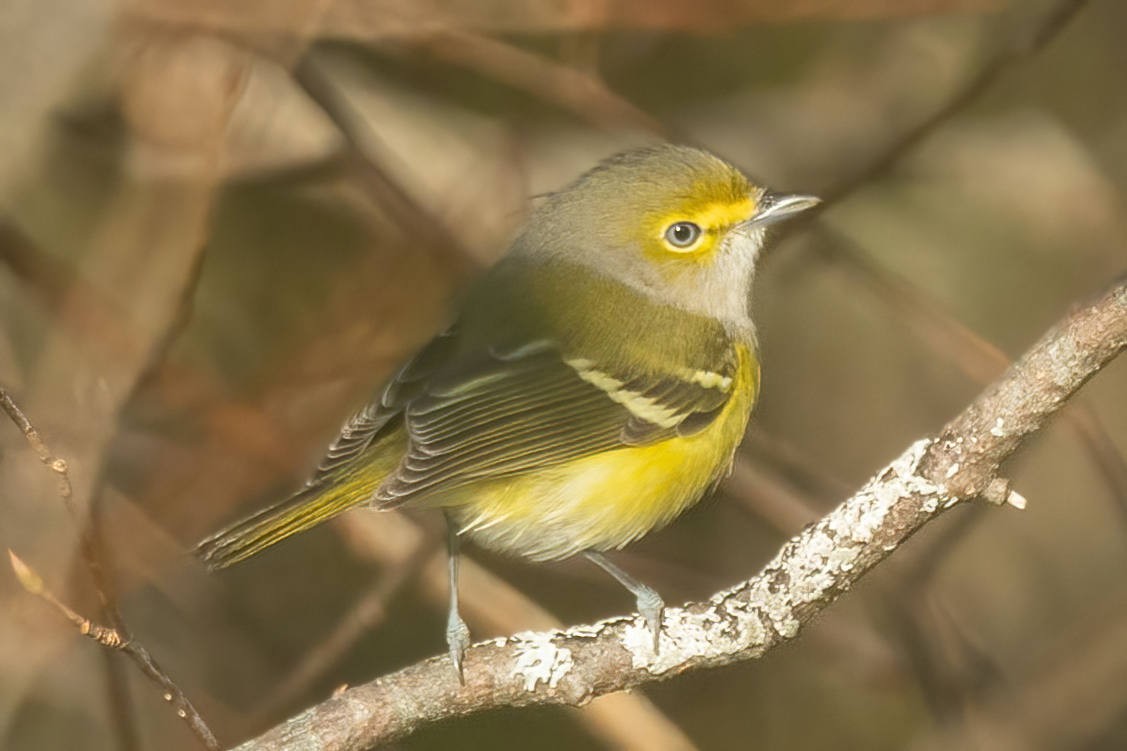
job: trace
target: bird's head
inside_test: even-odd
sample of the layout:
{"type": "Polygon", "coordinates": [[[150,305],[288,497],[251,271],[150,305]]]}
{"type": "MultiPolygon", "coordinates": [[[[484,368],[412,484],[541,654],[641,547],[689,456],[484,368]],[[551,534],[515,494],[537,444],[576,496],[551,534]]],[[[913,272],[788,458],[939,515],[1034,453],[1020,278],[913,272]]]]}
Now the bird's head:
{"type": "Polygon", "coordinates": [[[533,213],[520,244],[524,252],[583,265],[614,277],[661,300],[735,324],[743,324],[747,317],[748,289],[767,226],[818,204],[814,196],[774,194],[752,183],[740,170],[706,151],[684,146],[663,145],[628,151],[605,160],[562,191],[555,193],[533,213]]]}

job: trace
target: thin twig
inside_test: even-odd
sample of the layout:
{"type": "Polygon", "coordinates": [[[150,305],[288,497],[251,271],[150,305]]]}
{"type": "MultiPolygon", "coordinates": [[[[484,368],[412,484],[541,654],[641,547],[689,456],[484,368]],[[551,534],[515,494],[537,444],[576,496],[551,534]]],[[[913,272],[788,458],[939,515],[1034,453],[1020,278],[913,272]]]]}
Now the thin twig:
{"type": "Polygon", "coordinates": [[[443,223],[425,207],[421,205],[373,158],[365,144],[370,144],[376,137],[357,111],[324,72],[314,55],[305,55],[292,71],[293,79],[332,122],[345,140],[346,145],[342,151],[342,159],[354,169],[362,184],[378,205],[414,234],[416,247],[439,256],[452,265],[457,273],[464,275],[473,270],[476,264],[462,242],[444,227],[443,223]]]}
{"type": "Polygon", "coordinates": [[[987,685],[1005,685],[1005,678],[997,661],[974,634],[969,633],[950,606],[932,591],[911,592],[906,599],[897,600],[898,607],[890,608],[889,621],[898,630],[903,653],[913,666],[913,673],[917,676],[921,695],[937,722],[962,709],[968,708],[987,685]]]}
{"type": "Polygon", "coordinates": [[[44,600],[57,610],[78,629],[80,634],[91,638],[103,646],[113,649],[122,649],[128,640],[117,629],[100,625],[80,615],[60,600],[48,589],[40,576],[10,549],[9,552],[10,564],[21,585],[27,592],[44,600]]]}
{"type": "Polygon", "coordinates": [[[779,228],[776,232],[777,239],[791,236],[812,223],[826,211],[868,184],[877,180],[889,172],[903,159],[925,142],[945,124],[971,106],[1009,70],[1016,64],[1034,56],[1054,39],[1090,0],[1061,0],[1028,31],[1016,34],[971,78],[932,113],[905,131],[854,173],[819,192],[822,203],[779,228]]]}
{"type": "Polygon", "coordinates": [[[128,666],[114,655],[113,650],[100,650],[108,704],[112,713],[112,724],[117,735],[119,749],[126,751],[142,751],[143,748],[137,724],[134,720],[136,709],[129,687],[128,666]]]}
{"type": "Polygon", "coordinates": [[[785,535],[791,535],[819,517],[818,509],[803,494],[775,473],[746,457],[737,456],[730,475],[723,483],[724,492],[738,500],[741,506],[769,524],[776,530],[785,535]]]}
{"type": "Polygon", "coordinates": [[[41,461],[58,476],[59,493],[69,513],[74,514],[72,486],[70,480],[66,461],[53,455],[46,445],[38,431],[4,388],[0,386],[0,406],[23,434],[28,443],[41,461]]]}
{"type": "Polygon", "coordinates": [[[255,714],[266,719],[275,717],[277,712],[284,709],[338,662],[364,635],[372,632],[386,616],[390,604],[414,578],[440,546],[440,537],[427,535],[415,543],[414,548],[405,560],[396,563],[380,573],[375,582],[339,621],[333,631],[303,657],[301,663],[273,689],[255,714]]]}
{"type": "Polygon", "coordinates": [[[1054,644],[1029,660],[1024,670],[973,695],[971,710],[932,725],[913,741],[903,746],[910,751],[931,751],[984,747],[997,751],[1031,751],[1073,748],[1121,748],[1121,730],[1127,698],[1123,691],[1123,677],[1127,672],[1127,613],[1121,600],[1059,635],[1054,644]]]}
{"type": "Polygon", "coordinates": [[[668,138],[672,136],[668,127],[611,89],[593,73],[563,64],[497,39],[461,30],[445,29],[411,42],[411,47],[423,49],[434,58],[472,70],[557,106],[598,127],[615,130],[627,128],[668,138]]]}
{"type": "MultiPolygon", "coordinates": [[[[368,0],[340,0],[327,10],[317,31],[321,39],[358,43],[406,41],[428,34],[435,28],[468,28],[496,34],[522,34],[535,37],[551,34],[603,33],[617,29],[698,34],[726,33],[753,24],[819,20],[850,20],[992,10],[999,6],[1002,0],[884,0],[880,2],[734,2],[730,0],[699,0],[690,4],[680,0],[643,0],[574,3],[518,2],[466,3],[372,2],[368,0]]],[[[209,2],[203,5],[172,0],[136,0],[121,7],[125,21],[171,29],[210,33],[269,51],[292,48],[294,38],[302,39],[307,32],[308,3],[209,2]]]]}
{"type": "Polygon", "coordinates": [[[37,429],[4,388],[0,387],[0,406],[22,432],[39,459],[59,476],[59,493],[69,514],[81,526],[80,547],[84,561],[92,576],[97,595],[113,626],[101,625],[77,613],[55,596],[46,586],[41,577],[9,549],[11,566],[24,588],[52,605],[84,634],[106,647],[126,654],[151,681],[161,689],[164,700],[171,703],[177,715],[185,721],[196,736],[209,751],[217,751],[221,746],[192,703],[143,646],[132,637],[125,624],[112,593],[111,583],[102,566],[96,539],[90,526],[80,524],[81,516],[74,506],[69,475],[66,461],[53,455],[37,429]]]}
{"type": "Polygon", "coordinates": [[[52,606],[77,628],[79,633],[92,639],[106,648],[124,653],[129,656],[145,675],[163,690],[163,699],[171,704],[178,716],[185,721],[208,750],[218,751],[221,747],[190,701],[160,667],[150,653],[141,644],[119,629],[99,624],[79,614],[64,603],[47,587],[39,574],[9,549],[10,563],[19,581],[26,591],[42,599],[52,606]]]}
{"type": "MultiPolygon", "coordinates": [[[[207,52],[223,63],[218,76],[200,73],[208,82],[205,110],[213,120],[193,135],[199,139],[174,146],[155,136],[162,131],[160,108],[139,107],[151,116],[127,117],[137,143],[145,143],[149,155],[185,170],[175,191],[180,194],[175,213],[194,218],[190,226],[182,226],[173,244],[184,243],[174,256],[184,264],[168,277],[167,297],[155,305],[163,314],[146,317],[136,357],[128,361],[132,369],[121,382],[112,419],[104,435],[112,436],[124,410],[161,373],[169,352],[191,320],[197,288],[201,277],[227,156],[227,128],[251,73],[247,59],[240,55],[218,55],[216,46],[207,52]],[[191,166],[184,167],[179,160],[187,156],[191,166]]],[[[109,573],[113,565],[112,548],[104,543],[104,501],[109,483],[110,461],[106,452],[98,452],[85,515],[75,514],[83,554],[102,605],[103,618],[130,644],[135,643],[119,606],[115,581],[109,573]]],[[[194,45],[209,43],[201,36],[172,39],[158,33],[148,37],[136,62],[137,78],[126,76],[123,83],[123,109],[133,110],[129,103],[147,102],[150,90],[143,81],[165,80],[166,66],[176,60],[199,60],[200,48],[194,45]]],[[[143,647],[124,650],[152,681],[208,749],[219,744],[195,708],[143,647]]],[[[107,661],[107,681],[118,684],[107,694],[113,717],[127,724],[133,715],[123,672],[107,661]]],[[[122,738],[137,734],[134,728],[118,729],[122,738]]],[[[184,80],[174,76],[170,86],[183,86],[184,80]]]]}
{"type": "Polygon", "coordinates": [[[888,172],[907,155],[915,150],[948,121],[968,108],[987,91],[1013,66],[1035,55],[1060,33],[1090,0],[1062,0],[1039,20],[1030,31],[1018,34],[937,110],[904,133],[880,155],[854,174],[821,193],[822,203],[799,221],[807,222],[816,214],[839,202],[862,186],[875,180],[888,172]]]}
{"type": "Polygon", "coordinates": [[[594,697],[701,668],[723,665],[758,657],[795,637],[801,628],[922,527],[956,504],[984,495],[1005,499],[1007,483],[997,476],[998,467],[1082,385],[1127,346],[1127,280],[1121,281],[1094,303],[1082,307],[1053,328],[1018,362],[933,438],[916,442],[851,498],[786,544],[760,574],[702,602],[666,610],[659,653],[641,616],[623,617],[555,632],[526,633],[474,645],[466,654],[465,686],[459,685],[446,657],[435,657],[345,692],[306,711],[240,747],[241,751],[274,751],[315,745],[324,751],[358,750],[401,737],[428,723],[497,707],[539,704],[582,704],[594,697]]]}
{"type": "MultiPolygon", "coordinates": [[[[82,515],[74,502],[72,485],[66,460],[55,456],[48,448],[40,433],[6,390],[0,387],[0,406],[21,431],[41,462],[54,472],[58,479],[58,493],[69,515],[77,522],[81,519],[82,515]]],[[[83,559],[95,582],[95,588],[101,605],[108,611],[115,610],[111,588],[98,554],[97,542],[84,527],[80,537],[80,549],[83,559]]],[[[111,616],[116,626],[117,616],[111,616]]]]}

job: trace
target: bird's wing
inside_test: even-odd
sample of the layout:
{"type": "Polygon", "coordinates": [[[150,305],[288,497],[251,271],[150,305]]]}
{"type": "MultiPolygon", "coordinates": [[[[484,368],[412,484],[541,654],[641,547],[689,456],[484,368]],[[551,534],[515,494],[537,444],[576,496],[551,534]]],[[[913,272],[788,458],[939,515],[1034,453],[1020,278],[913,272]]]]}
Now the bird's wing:
{"type": "Polygon", "coordinates": [[[607,450],[645,444],[703,429],[721,410],[730,397],[738,361],[731,347],[707,370],[680,368],[662,374],[624,372],[624,367],[563,353],[561,347],[547,339],[500,349],[496,347],[461,353],[413,384],[412,394],[398,394],[409,442],[407,453],[395,472],[381,486],[374,501],[381,507],[393,507],[427,494],[486,479],[502,478],[548,467],[607,450]]]}
{"type": "Polygon", "coordinates": [[[381,390],[374,400],[365,405],[347,420],[336,438],[330,445],[315,471],[306,483],[314,486],[330,478],[339,470],[358,458],[381,431],[400,416],[406,403],[420,392],[427,379],[439,368],[451,358],[457,339],[456,329],[452,327],[436,336],[419,352],[403,366],[381,390]]]}

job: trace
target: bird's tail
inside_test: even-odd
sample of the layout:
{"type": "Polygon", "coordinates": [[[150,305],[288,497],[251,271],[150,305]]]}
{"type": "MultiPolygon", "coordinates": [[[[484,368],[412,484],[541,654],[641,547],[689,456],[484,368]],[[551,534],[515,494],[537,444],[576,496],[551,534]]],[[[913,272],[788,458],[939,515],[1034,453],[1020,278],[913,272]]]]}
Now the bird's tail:
{"type": "Polygon", "coordinates": [[[224,529],[200,542],[195,549],[196,555],[211,569],[221,569],[250,557],[290,536],[306,530],[337,515],[351,507],[362,503],[372,491],[371,483],[354,482],[327,482],[306,487],[286,499],[224,529]]]}

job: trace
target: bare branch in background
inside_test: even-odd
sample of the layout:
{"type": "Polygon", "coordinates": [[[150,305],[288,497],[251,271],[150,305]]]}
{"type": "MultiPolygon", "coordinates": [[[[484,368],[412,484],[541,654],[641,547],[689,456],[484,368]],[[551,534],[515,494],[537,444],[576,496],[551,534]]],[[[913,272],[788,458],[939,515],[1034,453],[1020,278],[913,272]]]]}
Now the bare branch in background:
{"type": "MultiPolygon", "coordinates": [[[[806,0],[800,3],[780,3],[775,0],[705,0],[687,4],[679,0],[597,0],[591,3],[560,3],[553,0],[512,0],[482,4],[447,0],[423,4],[402,0],[337,0],[320,9],[317,33],[323,38],[373,42],[417,39],[456,28],[490,34],[601,31],[623,28],[679,31],[716,32],[754,23],[786,21],[902,17],[943,12],[993,11],[1002,5],[1001,0],[854,0],[845,4],[839,0],[806,0]]],[[[123,10],[129,21],[207,32],[270,50],[283,49],[308,33],[309,8],[320,0],[287,3],[249,2],[231,3],[220,0],[199,0],[189,5],[172,0],[131,0],[123,10]]]]}
{"type": "Polygon", "coordinates": [[[437,536],[429,535],[417,541],[405,560],[397,562],[381,571],[376,580],[339,621],[333,631],[305,654],[296,668],[271,691],[256,713],[265,720],[277,716],[328,672],[365,636],[374,632],[385,618],[391,604],[414,579],[423,565],[441,548],[441,541],[437,536]]]}
{"type": "Polygon", "coordinates": [[[79,614],[64,603],[47,587],[40,576],[14,553],[9,550],[10,563],[19,581],[27,592],[40,598],[52,606],[78,629],[79,633],[90,638],[108,649],[121,652],[126,655],[137,665],[139,670],[162,691],[162,698],[171,705],[178,716],[183,719],[205,748],[218,751],[221,747],[211,731],[191,702],[155,660],[145,647],[131,636],[128,631],[99,624],[79,614]]]}
{"type": "Polygon", "coordinates": [[[988,748],[997,751],[1098,747],[1101,728],[1114,724],[1124,709],[1123,677],[1127,672],[1127,609],[1120,607],[1110,612],[1101,612],[1061,634],[1047,654],[1023,674],[993,686],[974,698],[974,708],[957,719],[949,719],[922,733],[906,747],[911,751],[939,751],[943,749],[988,748]]]}
{"type": "Polygon", "coordinates": [[[1000,48],[991,61],[986,64],[941,106],[890,144],[876,157],[852,175],[819,193],[822,200],[821,204],[781,229],[778,235],[789,235],[808,223],[858,189],[887,173],[907,155],[916,149],[948,121],[965,110],[996,83],[998,79],[1015,65],[1035,55],[1055,38],[1090,0],[1062,0],[1033,25],[1031,30],[1015,34],[1012,40],[1000,48]]]}
{"type": "Polygon", "coordinates": [[[423,39],[415,45],[437,59],[464,67],[554,104],[599,127],[615,130],[632,129],[667,137],[671,136],[666,126],[612,90],[591,72],[565,65],[496,39],[450,30],[423,39]]]}
{"type": "Polygon", "coordinates": [[[323,71],[314,58],[307,56],[298,63],[293,72],[294,80],[310,98],[328,117],[344,138],[347,146],[342,158],[354,168],[363,185],[378,205],[391,214],[402,226],[414,228],[418,235],[419,251],[433,254],[449,263],[461,275],[473,269],[472,257],[461,241],[444,227],[443,223],[433,216],[428,208],[419,204],[369,153],[365,146],[377,138],[370,126],[354,109],[345,96],[323,71]]]}
{"type": "MultiPolygon", "coordinates": [[[[896,319],[903,322],[938,354],[956,364],[963,373],[976,384],[984,385],[1010,364],[1010,360],[1002,350],[957,319],[919,286],[882,267],[843,234],[824,226],[819,228],[833,242],[814,244],[815,251],[826,263],[839,266],[874,297],[896,313],[896,319]]],[[[1083,403],[1073,403],[1062,413],[1062,418],[1080,441],[1118,502],[1115,507],[1127,522],[1127,464],[1097,416],[1083,403]]],[[[935,565],[941,557],[931,556],[927,565],[935,565]]]]}
{"type": "Polygon", "coordinates": [[[103,351],[115,358],[134,358],[139,356],[141,333],[122,307],[78,272],[69,264],[44,251],[13,222],[0,217],[0,262],[12,275],[23,283],[23,288],[58,321],[63,332],[84,347],[103,351]],[[69,309],[72,315],[61,315],[64,309],[69,309]]]}
{"type": "Polygon", "coordinates": [[[54,456],[47,447],[39,432],[11,397],[4,388],[0,388],[0,406],[21,432],[41,462],[58,475],[59,493],[69,513],[74,513],[72,494],[72,489],[67,466],[65,460],[54,456]]]}
{"type": "Polygon", "coordinates": [[[958,503],[985,495],[996,501],[1008,497],[1008,483],[997,475],[999,465],[1046,422],[1082,384],[1127,347],[1127,280],[1121,281],[1094,303],[1080,308],[1048,332],[1006,373],[933,438],[915,443],[850,499],[786,544],[760,574],[703,602],[666,610],[660,653],[655,653],[644,620],[639,616],[613,619],[556,632],[525,633],[474,645],[466,655],[466,685],[460,687],[446,657],[435,657],[343,693],[304,712],[239,747],[243,751],[261,751],[316,746],[327,751],[357,750],[401,737],[430,722],[498,707],[537,704],[583,704],[596,696],[705,667],[712,667],[759,657],[796,636],[800,629],[927,523],[958,503]]]}
{"type": "Polygon", "coordinates": [[[82,517],[73,504],[72,489],[66,461],[53,455],[31,421],[6,391],[0,387],[0,406],[21,431],[40,460],[59,476],[59,494],[68,512],[81,529],[80,546],[84,561],[92,576],[97,594],[113,625],[109,626],[100,625],[78,614],[54,595],[39,575],[9,549],[10,563],[22,586],[30,593],[43,599],[54,607],[84,635],[106,647],[126,654],[161,691],[163,699],[170,703],[179,717],[183,719],[205,748],[219,750],[219,743],[192,703],[141,643],[135,640],[125,624],[112,593],[98,550],[98,543],[90,525],[83,523],[82,517]]]}
{"type": "MultiPolygon", "coordinates": [[[[899,313],[897,320],[905,321],[935,351],[954,362],[974,382],[985,385],[1011,362],[1003,351],[966,326],[932,300],[921,287],[886,270],[842,234],[824,226],[818,231],[832,234],[832,244],[811,244],[824,261],[843,269],[875,298],[899,313]]],[[[1053,41],[1085,7],[1089,0],[1061,0],[1027,29],[1016,33],[991,59],[938,109],[891,142],[879,154],[851,176],[821,192],[823,204],[779,230],[782,237],[805,228],[817,215],[888,173],[943,126],[977,102],[1009,70],[1040,52],[1053,41]]],[[[1074,431],[1119,503],[1116,509],[1127,518],[1127,464],[1097,417],[1084,404],[1073,404],[1061,416],[1074,431]]],[[[935,555],[918,556],[912,569],[903,577],[902,591],[913,590],[945,557],[942,552],[964,537],[967,529],[987,517],[979,514],[966,516],[933,540],[935,555]]]]}

